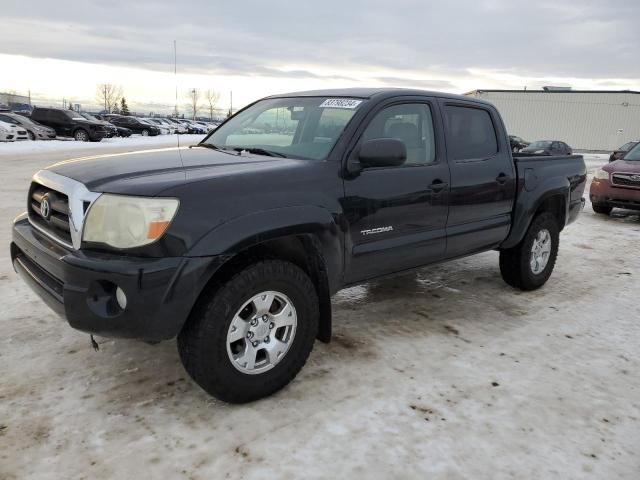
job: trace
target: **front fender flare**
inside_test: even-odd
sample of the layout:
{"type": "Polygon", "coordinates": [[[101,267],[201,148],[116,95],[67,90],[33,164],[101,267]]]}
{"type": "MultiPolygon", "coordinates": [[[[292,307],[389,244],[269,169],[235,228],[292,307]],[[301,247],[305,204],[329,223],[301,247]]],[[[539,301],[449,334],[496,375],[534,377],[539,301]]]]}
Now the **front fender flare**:
{"type": "Polygon", "coordinates": [[[250,247],[266,241],[287,236],[298,235],[313,235],[319,240],[327,270],[328,278],[331,291],[335,291],[342,275],[344,253],[342,243],[342,237],[338,226],[331,213],[322,207],[314,206],[291,206],[287,207],[258,211],[234,218],[215,227],[197,241],[187,254],[189,256],[205,256],[228,255],[238,253],[250,247]]]}

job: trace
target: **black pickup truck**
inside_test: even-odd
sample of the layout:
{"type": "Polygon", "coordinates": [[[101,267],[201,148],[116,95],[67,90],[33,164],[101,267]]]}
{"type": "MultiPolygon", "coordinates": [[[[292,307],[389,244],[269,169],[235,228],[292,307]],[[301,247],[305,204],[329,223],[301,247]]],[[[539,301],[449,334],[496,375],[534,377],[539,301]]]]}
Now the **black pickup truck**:
{"type": "Polygon", "coordinates": [[[511,286],[529,291],[545,284],[555,265],[561,229],[576,219],[583,206],[586,171],[582,156],[513,156],[501,116],[491,104],[466,97],[413,90],[387,89],[349,89],[305,92],[267,97],[244,108],[195,146],[59,162],[35,174],[28,193],[27,211],[14,221],[11,256],[15,270],[73,327],[92,334],[156,341],[177,337],[180,356],[189,374],[204,390],[228,402],[245,402],[263,397],[287,385],[304,365],[316,338],[327,343],[331,335],[331,296],[339,290],[370,279],[489,250],[499,250],[501,276],[511,286]]]}

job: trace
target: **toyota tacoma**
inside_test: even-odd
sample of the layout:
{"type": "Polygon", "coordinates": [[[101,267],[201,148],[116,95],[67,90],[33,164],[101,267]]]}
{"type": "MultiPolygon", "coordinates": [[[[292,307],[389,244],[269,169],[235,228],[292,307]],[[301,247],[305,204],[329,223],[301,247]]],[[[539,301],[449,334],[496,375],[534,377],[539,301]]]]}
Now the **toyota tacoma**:
{"type": "Polygon", "coordinates": [[[204,390],[225,401],[239,403],[257,399],[283,388],[302,369],[316,338],[327,343],[331,336],[331,296],[343,288],[379,277],[489,250],[499,250],[499,267],[506,284],[527,291],[541,287],[552,273],[558,252],[559,234],[582,211],[586,172],[582,156],[514,156],[502,119],[492,104],[462,96],[403,89],[347,89],[294,93],[263,98],[238,112],[195,146],[62,161],[36,173],[29,187],[26,212],[15,219],[10,250],[14,268],[48,305],[76,329],[100,336],[134,338],[153,342],[177,337],[179,353],[187,372],[204,390]]]}

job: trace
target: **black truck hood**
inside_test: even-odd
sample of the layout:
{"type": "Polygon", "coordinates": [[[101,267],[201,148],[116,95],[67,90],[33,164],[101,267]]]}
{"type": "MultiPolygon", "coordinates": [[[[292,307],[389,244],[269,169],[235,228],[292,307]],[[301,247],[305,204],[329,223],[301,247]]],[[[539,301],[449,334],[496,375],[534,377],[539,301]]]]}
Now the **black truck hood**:
{"type": "Polygon", "coordinates": [[[229,153],[201,147],[173,147],[161,149],[86,157],[68,160],[51,165],[46,169],[58,174],[71,178],[84,184],[90,191],[142,195],[155,195],[164,190],[180,184],[216,177],[234,175],[245,172],[287,167],[304,161],[256,155],[229,153]]]}

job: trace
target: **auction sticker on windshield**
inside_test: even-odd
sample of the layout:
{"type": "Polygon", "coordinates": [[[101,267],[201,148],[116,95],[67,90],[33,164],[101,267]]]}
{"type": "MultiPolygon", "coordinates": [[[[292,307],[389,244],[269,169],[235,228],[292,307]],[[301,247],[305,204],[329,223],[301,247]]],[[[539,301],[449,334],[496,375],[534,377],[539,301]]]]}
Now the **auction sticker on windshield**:
{"type": "Polygon", "coordinates": [[[323,108],[334,108],[351,109],[355,109],[358,105],[362,103],[362,100],[342,98],[336,98],[334,99],[327,99],[318,107],[323,108]]]}

